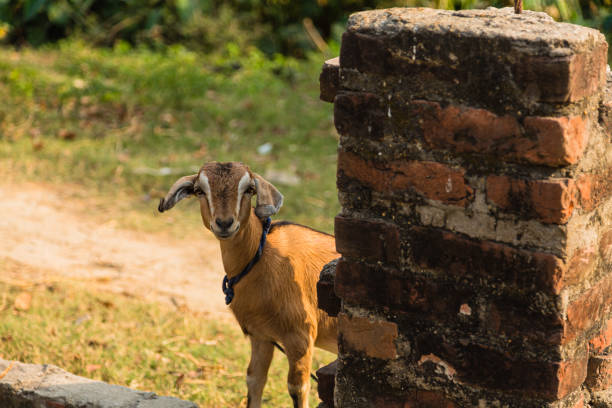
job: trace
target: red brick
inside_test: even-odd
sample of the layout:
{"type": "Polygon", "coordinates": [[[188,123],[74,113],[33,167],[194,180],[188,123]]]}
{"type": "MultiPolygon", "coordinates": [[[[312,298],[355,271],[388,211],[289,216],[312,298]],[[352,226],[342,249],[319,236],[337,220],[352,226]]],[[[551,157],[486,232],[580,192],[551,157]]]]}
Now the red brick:
{"type": "Polygon", "coordinates": [[[570,259],[564,277],[564,281],[565,285],[573,285],[578,284],[589,278],[594,270],[598,260],[597,249],[593,247],[588,247],[577,249],[570,259]]]}
{"type": "Polygon", "coordinates": [[[443,271],[448,274],[464,277],[475,280],[486,279],[491,283],[526,289],[534,287],[547,293],[558,294],[564,286],[565,266],[562,260],[551,254],[514,248],[507,245],[489,241],[472,239],[465,236],[433,228],[415,227],[410,229],[408,237],[411,243],[413,261],[421,267],[443,271]]]}
{"type": "Polygon", "coordinates": [[[340,313],[338,319],[338,327],[340,339],[340,343],[351,350],[365,353],[369,357],[381,359],[393,359],[397,357],[397,351],[395,341],[398,335],[398,326],[394,323],[380,320],[376,321],[360,317],[349,317],[344,313],[340,313]]]}
{"type": "Polygon", "coordinates": [[[335,219],[335,235],[337,251],[345,256],[367,260],[375,263],[380,261],[391,264],[398,264],[400,253],[399,228],[394,224],[377,220],[351,218],[339,215],[335,219]]]}
{"type": "Polygon", "coordinates": [[[575,116],[570,118],[564,117],[527,117],[524,121],[525,131],[537,139],[537,147],[524,150],[521,155],[529,161],[540,164],[563,165],[574,164],[579,160],[583,153],[586,146],[588,133],[585,122],[581,117],[575,116]]]}
{"type": "Polygon", "coordinates": [[[581,393],[578,398],[575,402],[571,407],[572,408],[584,408],[585,406],[585,400],[584,395],[585,394],[581,393]]]}
{"type": "Polygon", "coordinates": [[[404,404],[403,408],[455,408],[458,406],[446,397],[442,391],[417,390],[404,404]]]}
{"type": "MultiPolygon", "coordinates": [[[[365,73],[373,73],[379,75],[403,75],[409,79],[418,77],[417,85],[424,81],[451,82],[453,91],[462,94],[469,92],[481,98],[493,94],[500,100],[499,92],[489,92],[496,87],[512,87],[518,90],[516,97],[534,102],[574,102],[597,93],[605,82],[607,58],[607,45],[602,38],[595,40],[586,52],[575,53],[565,56],[537,56],[508,50],[508,40],[499,41],[499,36],[483,36],[479,38],[453,30],[436,33],[428,29],[417,32],[410,30],[411,24],[406,24],[407,30],[386,37],[380,31],[375,34],[371,31],[366,34],[350,30],[343,34],[340,55],[343,68],[353,68],[365,73]],[[429,47],[418,47],[418,54],[414,54],[414,59],[409,57],[413,51],[409,44],[425,44],[429,47]],[[449,60],[449,55],[459,56],[459,64],[456,60],[449,60]],[[476,49],[488,51],[472,52],[476,49]],[[457,84],[451,81],[458,78],[457,84]]],[[[540,46],[533,44],[522,48],[527,49],[540,46]]],[[[495,100],[490,97],[484,100],[492,104],[495,100]]]]}
{"type": "Polygon", "coordinates": [[[410,307],[404,294],[410,284],[407,279],[402,279],[399,275],[398,271],[378,265],[369,265],[359,262],[352,262],[342,258],[338,263],[336,271],[335,288],[335,293],[346,302],[353,305],[368,306],[373,306],[377,305],[391,307],[396,306],[401,306],[410,307]]]}
{"type": "Polygon", "coordinates": [[[521,137],[521,129],[515,117],[509,115],[499,116],[485,109],[472,108],[452,105],[442,108],[439,103],[420,100],[416,100],[411,103],[411,107],[415,112],[422,127],[425,140],[431,147],[451,149],[460,153],[468,152],[483,153],[492,153],[500,149],[499,145],[507,143],[521,137]]]}
{"type": "Polygon", "coordinates": [[[66,406],[66,404],[62,402],[49,401],[45,401],[47,402],[44,402],[45,406],[45,408],[65,408],[66,406]]]}
{"type": "Polygon", "coordinates": [[[577,179],[576,183],[580,196],[580,206],[586,211],[591,211],[596,208],[612,195],[612,170],[609,169],[601,174],[586,174],[582,175],[577,179]]]}
{"type": "Polygon", "coordinates": [[[598,333],[593,337],[589,341],[589,349],[591,353],[601,353],[612,344],[612,318],[603,323],[598,333]]]}
{"type": "Polygon", "coordinates": [[[590,52],[557,57],[541,56],[526,56],[519,62],[512,67],[515,80],[517,85],[536,100],[548,102],[574,102],[592,95],[598,91],[605,82],[607,55],[607,43],[600,43],[590,52]]]}
{"type": "Polygon", "coordinates": [[[395,400],[393,400],[389,397],[376,397],[373,402],[373,408],[403,408],[403,401],[399,399],[395,400]]]}
{"type": "Polygon", "coordinates": [[[536,218],[545,223],[564,224],[568,221],[576,205],[577,198],[575,185],[572,179],[528,180],[495,175],[487,177],[487,200],[504,210],[536,218]]]}
{"type": "Polygon", "coordinates": [[[340,150],[338,158],[338,171],[349,177],[357,180],[375,190],[387,194],[400,193],[412,190],[426,198],[442,202],[449,205],[466,206],[474,199],[474,192],[465,179],[465,170],[457,169],[435,162],[423,161],[393,161],[385,163],[375,163],[363,159],[355,154],[340,150]]]}
{"type": "Polygon", "coordinates": [[[326,312],[330,316],[336,316],[339,312],[341,307],[341,303],[340,299],[336,295],[334,289],[334,282],[331,282],[319,280],[317,283],[317,294],[318,308],[326,312]]]}
{"type": "Polygon", "coordinates": [[[479,316],[482,328],[490,333],[497,336],[501,335],[505,337],[523,342],[545,346],[557,346],[561,343],[563,332],[563,321],[561,317],[555,313],[547,315],[542,313],[532,312],[526,304],[517,302],[516,298],[510,298],[506,297],[492,300],[488,303],[479,316]]]}
{"type": "Polygon", "coordinates": [[[453,105],[442,108],[439,103],[419,100],[412,102],[410,108],[416,115],[421,126],[426,144],[433,148],[449,150],[459,153],[477,153],[498,156],[507,161],[515,161],[554,166],[573,164],[580,158],[586,145],[587,130],[584,120],[578,116],[570,117],[528,117],[524,119],[524,131],[516,118],[509,115],[499,116],[487,110],[453,105]]]}
{"type": "Polygon", "coordinates": [[[590,357],[588,365],[588,371],[585,383],[591,391],[600,391],[612,387],[612,356],[604,355],[597,355],[590,357]]]}
{"type": "Polygon", "coordinates": [[[612,296],[609,295],[612,293],[612,276],[605,277],[591,288],[583,293],[575,300],[569,304],[567,308],[563,342],[567,343],[591,328],[610,314],[612,303],[612,296]]]}
{"type": "Polygon", "coordinates": [[[466,340],[444,338],[437,334],[427,334],[417,335],[413,346],[421,355],[428,354],[434,354],[453,367],[456,372],[454,381],[489,389],[517,393],[524,397],[541,398],[550,401],[561,399],[577,389],[584,381],[586,376],[588,359],[586,354],[571,360],[560,361],[534,360],[524,357],[519,353],[512,354],[494,349],[488,346],[471,343],[465,344],[466,340]]]}
{"type": "Polygon", "coordinates": [[[325,403],[329,408],[334,408],[334,399],[335,377],[337,369],[338,360],[334,360],[333,362],[327,365],[320,368],[316,371],[316,375],[318,380],[318,385],[317,383],[319,399],[325,403]]]}
{"type": "Polygon", "coordinates": [[[320,87],[320,99],[327,102],[333,102],[339,88],[339,57],[331,59],[324,62],[319,79],[320,87]]]}
{"type": "Polygon", "coordinates": [[[345,92],[338,93],[334,100],[334,124],[339,134],[352,137],[378,139],[382,138],[384,134],[384,126],[385,114],[380,99],[376,95],[369,93],[345,92]]]}
{"type": "Polygon", "coordinates": [[[356,68],[363,72],[371,72],[383,74],[387,74],[394,71],[394,65],[392,61],[392,56],[388,49],[384,39],[379,38],[350,31],[345,31],[342,36],[340,54],[340,58],[343,67],[356,68]]]}
{"type": "Polygon", "coordinates": [[[473,290],[457,287],[451,282],[413,274],[403,276],[398,270],[377,265],[367,265],[342,259],[338,264],[336,273],[335,290],[345,303],[365,307],[371,307],[378,306],[388,308],[394,311],[413,313],[438,321],[455,321],[462,303],[476,296],[473,290]]]}
{"type": "Polygon", "coordinates": [[[601,237],[599,243],[599,252],[603,262],[609,265],[612,265],[612,229],[609,229],[601,234],[601,237]]]}
{"type": "Polygon", "coordinates": [[[532,309],[532,297],[527,293],[520,301],[511,295],[500,295],[489,297],[486,304],[482,305],[482,297],[487,289],[475,283],[457,283],[457,281],[477,281],[486,286],[479,278],[463,278],[446,274],[439,278],[434,278],[429,275],[401,273],[397,270],[376,265],[367,265],[342,259],[338,264],[336,272],[335,291],[345,304],[366,308],[379,307],[393,312],[407,313],[415,319],[422,319],[444,325],[456,324],[460,315],[463,322],[473,324],[473,329],[494,336],[503,335],[513,339],[543,345],[560,345],[563,331],[563,320],[557,314],[539,313],[532,309]],[[462,314],[468,303],[479,308],[469,314],[462,314]]]}

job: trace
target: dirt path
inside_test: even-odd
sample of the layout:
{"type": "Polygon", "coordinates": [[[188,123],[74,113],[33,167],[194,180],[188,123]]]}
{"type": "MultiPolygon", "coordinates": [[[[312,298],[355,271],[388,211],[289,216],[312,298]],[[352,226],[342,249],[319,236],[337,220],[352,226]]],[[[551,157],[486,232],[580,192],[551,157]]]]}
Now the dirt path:
{"type": "Polygon", "coordinates": [[[85,215],[82,210],[88,203],[62,199],[66,193],[54,187],[30,184],[25,189],[23,185],[0,185],[0,274],[0,278],[10,280],[47,280],[57,278],[79,279],[105,289],[123,292],[147,299],[164,300],[218,317],[229,318],[230,314],[224,303],[220,288],[223,272],[217,240],[204,234],[196,240],[180,240],[161,234],[140,233],[117,228],[113,222],[100,223],[99,219],[85,215]]]}

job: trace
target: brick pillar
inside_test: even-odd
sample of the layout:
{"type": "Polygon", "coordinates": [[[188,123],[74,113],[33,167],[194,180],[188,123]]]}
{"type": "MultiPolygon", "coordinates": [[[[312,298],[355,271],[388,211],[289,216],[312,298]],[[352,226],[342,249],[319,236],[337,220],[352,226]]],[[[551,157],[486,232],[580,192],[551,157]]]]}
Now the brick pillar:
{"type": "Polygon", "coordinates": [[[335,292],[343,300],[339,320],[339,357],[335,396],[336,408],[382,407],[582,407],[597,399],[590,395],[612,384],[611,360],[604,355],[612,340],[612,152],[610,87],[606,83],[607,43],[599,31],[555,22],[544,13],[513,14],[512,8],[452,12],[420,8],[369,11],[352,15],[343,38],[339,61],[328,61],[321,76],[322,99],[334,102],[334,119],[340,138],[337,180],[342,210],[335,223],[337,247],[342,256],[336,269],[335,292]]]}

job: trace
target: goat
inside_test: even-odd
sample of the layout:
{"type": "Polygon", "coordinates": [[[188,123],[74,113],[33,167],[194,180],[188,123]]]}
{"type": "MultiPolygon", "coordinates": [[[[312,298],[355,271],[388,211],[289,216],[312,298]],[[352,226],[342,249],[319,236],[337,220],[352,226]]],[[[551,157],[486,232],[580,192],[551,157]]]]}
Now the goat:
{"type": "MultiPolygon", "coordinates": [[[[233,162],[224,163],[212,162],[206,164],[195,174],[178,179],[159,203],[159,212],[167,211],[183,198],[193,195],[198,196],[203,224],[219,239],[222,258],[227,280],[240,279],[235,285],[235,298],[233,292],[225,299],[243,331],[251,342],[251,357],[247,372],[247,408],[260,408],[268,371],[276,344],[281,344],[289,361],[288,390],[295,408],[308,407],[309,378],[314,345],[337,354],[337,321],[317,308],[316,284],[320,271],[326,263],[338,257],[333,236],[297,224],[282,222],[264,225],[265,221],[278,212],[283,202],[283,196],[273,185],[241,163],[233,162]],[[248,273],[241,278],[245,265],[251,265],[259,250],[261,256],[248,273]],[[269,226],[266,245],[260,250],[263,232],[269,226]],[[257,196],[254,210],[251,204],[253,194],[257,196]]],[[[224,291],[227,295],[225,280],[224,291]]]]}

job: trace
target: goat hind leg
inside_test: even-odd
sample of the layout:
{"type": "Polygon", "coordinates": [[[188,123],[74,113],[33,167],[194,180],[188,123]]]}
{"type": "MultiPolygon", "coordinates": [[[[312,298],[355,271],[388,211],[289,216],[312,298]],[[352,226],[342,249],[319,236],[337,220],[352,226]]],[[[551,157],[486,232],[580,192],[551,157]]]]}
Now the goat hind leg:
{"type": "Polygon", "coordinates": [[[261,408],[263,390],[267,379],[268,370],[275,350],[272,342],[260,340],[250,337],[251,345],[251,359],[247,371],[247,376],[246,380],[248,389],[247,404],[247,408],[261,408]]]}

